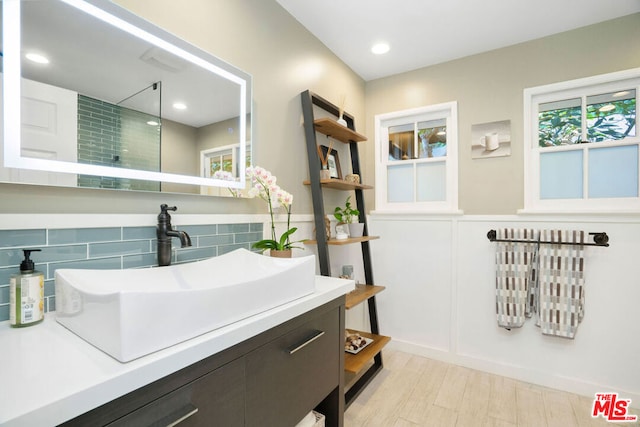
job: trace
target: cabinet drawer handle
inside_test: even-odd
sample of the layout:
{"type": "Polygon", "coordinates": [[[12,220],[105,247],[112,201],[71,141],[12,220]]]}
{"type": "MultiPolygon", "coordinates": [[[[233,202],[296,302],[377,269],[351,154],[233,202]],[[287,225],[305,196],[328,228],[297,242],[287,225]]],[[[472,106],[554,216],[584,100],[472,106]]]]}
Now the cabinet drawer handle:
{"type": "Polygon", "coordinates": [[[293,348],[290,348],[289,353],[290,355],[300,350],[311,343],[324,335],[326,333],[323,331],[316,331],[318,330],[314,331],[313,335],[306,339],[306,341],[301,344],[300,344],[293,348]]]}
{"type": "Polygon", "coordinates": [[[166,427],[174,427],[194,415],[198,412],[198,408],[191,405],[189,405],[184,409],[189,411],[174,421],[166,425],[166,427]]]}

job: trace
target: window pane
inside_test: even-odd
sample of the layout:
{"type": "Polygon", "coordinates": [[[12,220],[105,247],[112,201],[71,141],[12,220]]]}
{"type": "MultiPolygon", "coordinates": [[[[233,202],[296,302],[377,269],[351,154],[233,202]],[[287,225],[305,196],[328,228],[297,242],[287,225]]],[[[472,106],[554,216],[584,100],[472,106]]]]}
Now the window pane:
{"type": "Polygon", "coordinates": [[[217,156],[213,156],[209,158],[210,172],[210,176],[212,176],[218,171],[222,170],[222,168],[221,157],[217,156]]]}
{"type": "Polygon", "coordinates": [[[538,138],[540,147],[574,144],[581,142],[581,98],[577,98],[568,100],[539,104],[538,123],[538,138]]]}
{"type": "Polygon", "coordinates": [[[638,145],[625,146],[591,149],[589,152],[589,197],[594,198],[617,197],[638,197],[638,145]]]}
{"type": "Polygon", "coordinates": [[[387,191],[387,201],[391,203],[394,202],[414,202],[414,187],[413,164],[403,164],[401,165],[388,166],[387,191]]]}
{"type": "Polygon", "coordinates": [[[541,153],[540,158],[540,199],[574,199],[583,197],[583,150],[550,152],[541,153]]]}
{"type": "Polygon", "coordinates": [[[422,163],[416,165],[417,169],[417,201],[421,202],[426,201],[446,201],[446,162],[442,161],[438,162],[422,163]]]}
{"type": "Polygon", "coordinates": [[[418,136],[420,141],[418,147],[418,158],[442,157],[446,156],[446,144],[447,140],[446,127],[446,122],[445,118],[440,120],[437,120],[421,122],[418,123],[418,136]]]}
{"type": "Polygon", "coordinates": [[[414,124],[406,124],[408,125],[393,126],[389,128],[389,160],[407,160],[416,158],[415,151],[414,124]]]}
{"type": "Polygon", "coordinates": [[[623,138],[635,136],[636,122],[635,124],[636,112],[636,90],[626,90],[613,93],[591,96],[587,97],[587,130],[589,142],[595,142],[625,139],[623,138]]]}

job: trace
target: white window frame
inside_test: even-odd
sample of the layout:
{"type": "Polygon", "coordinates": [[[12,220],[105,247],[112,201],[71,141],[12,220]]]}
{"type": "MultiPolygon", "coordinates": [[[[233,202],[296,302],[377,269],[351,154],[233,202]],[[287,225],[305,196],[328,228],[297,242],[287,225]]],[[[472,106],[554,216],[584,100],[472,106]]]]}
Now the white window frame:
{"type": "Polygon", "coordinates": [[[459,213],[458,206],[458,132],[457,101],[444,103],[375,115],[375,213],[459,213]],[[387,172],[389,166],[403,164],[414,164],[414,180],[415,178],[415,165],[429,162],[445,162],[446,174],[446,188],[444,201],[432,201],[396,203],[387,202],[387,172]],[[393,125],[416,121],[427,121],[445,118],[447,133],[447,152],[446,157],[392,161],[388,160],[388,127],[393,125]]]}
{"type": "MultiPolygon", "coordinates": [[[[538,134],[538,104],[574,98],[581,98],[586,106],[586,96],[614,92],[618,90],[636,88],[636,100],[640,95],[640,68],[628,70],[524,89],[524,176],[525,206],[519,213],[634,213],[640,211],[640,197],[610,198],[588,198],[588,161],[589,149],[630,145],[638,145],[640,154],[640,138],[638,130],[638,107],[636,111],[636,136],[617,141],[611,141],[555,147],[539,147],[538,134]],[[540,154],[546,151],[560,152],[566,150],[583,150],[583,199],[540,199],[540,154]]],[[[639,175],[639,186],[640,190],[640,172],[639,175]]]]}

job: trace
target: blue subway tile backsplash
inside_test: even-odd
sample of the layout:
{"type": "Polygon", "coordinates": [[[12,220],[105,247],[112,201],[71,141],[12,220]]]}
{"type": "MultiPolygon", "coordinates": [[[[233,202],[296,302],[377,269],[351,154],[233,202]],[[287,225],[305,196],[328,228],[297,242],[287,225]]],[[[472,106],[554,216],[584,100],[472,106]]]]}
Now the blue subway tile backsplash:
{"type": "Polygon", "coordinates": [[[31,229],[29,230],[0,230],[0,247],[24,247],[37,246],[46,244],[46,229],[31,229]]]}
{"type": "Polygon", "coordinates": [[[123,227],[123,240],[149,239],[153,239],[156,238],[156,227],[152,226],[145,227],[123,227]]]}
{"type": "Polygon", "coordinates": [[[109,228],[94,228],[72,229],[54,229],[48,230],[48,244],[64,244],[86,242],[93,242],[116,241],[121,239],[122,233],[122,229],[119,227],[113,227],[109,228]]]}
{"type": "MultiPolygon", "coordinates": [[[[9,280],[11,275],[19,271],[23,248],[40,248],[42,252],[33,252],[32,257],[38,270],[45,274],[45,311],[55,311],[55,270],[61,268],[107,269],[142,268],[157,266],[156,247],[156,228],[152,226],[143,227],[121,227],[57,229],[0,230],[0,321],[9,320],[9,280]]],[[[240,248],[251,249],[251,245],[262,238],[263,223],[245,223],[243,224],[215,224],[187,225],[179,227],[190,235],[193,246],[188,248],[180,248],[179,241],[175,241],[172,257],[172,263],[189,262],[220,255],[240,248]]]]}
{"type": "Polygon", "coordinates": [[[241,243],[254,242],[262,239],[262,232],[254,232],[252,233],[239,233],[235,234],[235,243],[241,243]]]}
{"type": "Polygon", "coordinates": [[[194,248],[193,247],[177,251],[177,262],[196,261],[194,260],[209,258],[217,255],[217,247],[199,248],[194,248]]]}
{"type": "Polygon", "coordinates": [[[9,288],[7,287],[3,287],[1,288],[0,289],[0,304],[5,304],[9,303],[9,288]]]}
{"type": "Polygon", "coordinates": [[[142,240],[138,241],[128,241],[104,243],[93,243],[89,244],[89,257],[92,258],[102,257],[115,255],[140,254],[149,253],[151,250],[151,241],[147,240],[142,240]]]}
{"type": "Polygon", "coordinates": [[[233,234],[225,234],[227,235],[204,236],[198,236],[198,246],[213,246],[226,245],[235,243],[234,236],[233,234]]]}
{"type": "Polygon", "coordinates": [[[245,233],[250,231],[250,225],[248,224],[222,224],[218,225],[218,234],[239,233],[245,233]]]}
{"type": "Polygon", "coordinates": [[[181,227],[182,230],[186,232],[191,236],[195,235],[199,236],[212,235],[218,235],[218,225],[214,224],[210,225],[186,225],[181,227]]]}

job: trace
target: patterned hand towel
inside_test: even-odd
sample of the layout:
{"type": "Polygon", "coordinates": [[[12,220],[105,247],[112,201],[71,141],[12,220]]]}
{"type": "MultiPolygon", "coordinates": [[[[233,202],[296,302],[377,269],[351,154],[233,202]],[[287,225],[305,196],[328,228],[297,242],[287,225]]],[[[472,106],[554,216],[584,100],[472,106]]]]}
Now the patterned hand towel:
{"type": "Polygon", "coordinates": [[[556,230],[542,230],[540,241],[561,242],[566,244],[549,244],[541,243],[539,257],[539,291],[538,322],[543,334],[574,338],[578,326],[584,315],[584,303],[585,299],[584,286],[584,262],[583,253],[584,231],[556,230]]]}
{"type": "Polygon", "coordinates": [[[530,284],[535,282],[537,249],[539,232],[531,229],[498,229],[496,233],[496,240],[522,240],[526,242],[497,242],[496,249],[496,310],[498,326],[506,328],[521,327],[524,323],[526,317],[531,316],[531,305],[533,301],[530,284]]]}

